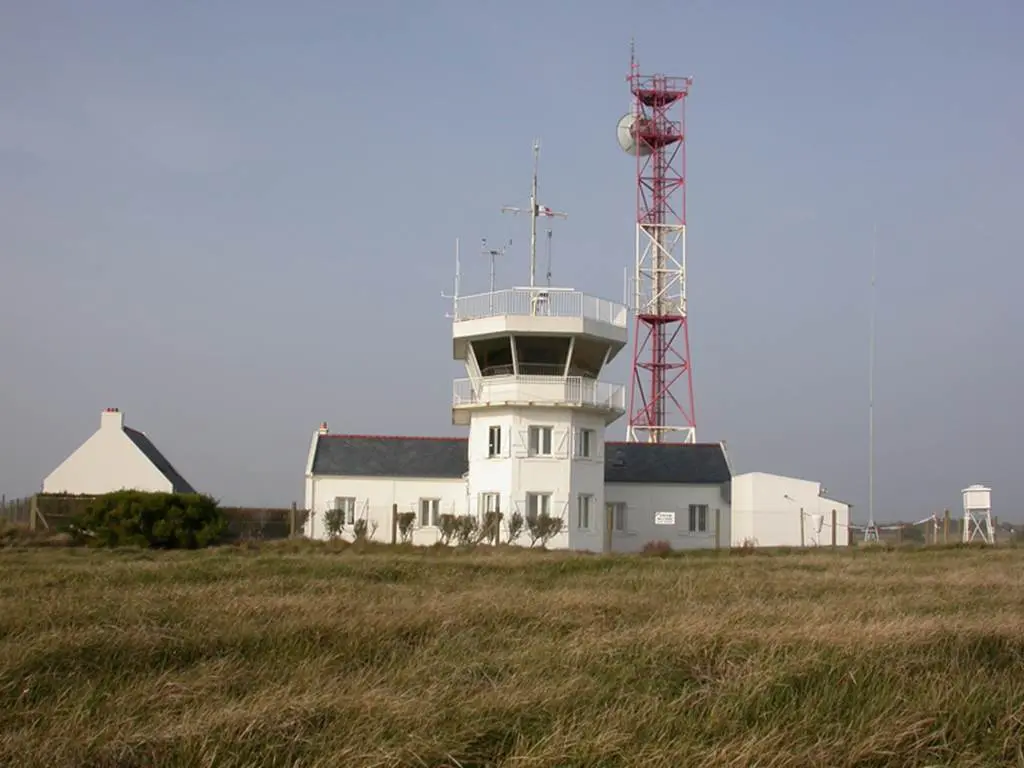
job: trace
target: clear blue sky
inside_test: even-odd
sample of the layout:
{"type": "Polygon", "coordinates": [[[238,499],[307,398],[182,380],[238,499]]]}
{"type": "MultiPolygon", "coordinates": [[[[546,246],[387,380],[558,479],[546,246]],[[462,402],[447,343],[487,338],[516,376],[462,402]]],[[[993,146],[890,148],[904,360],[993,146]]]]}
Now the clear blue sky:
{"type": "MultiPolygon", "coordinates": [[[[0,1],[0,492],[24,495],[98,426],[100,409],[116,405],[155,441],[191,482],[231,503],[281,504],[301,499],[301,478],[311,432],[322,419],[343,433],[450,434],[450,379],[457,376],[441,292],[451,286],[455,236],[466,244],[466,289],[486,288],[486,265],[473,252],[480,237],[515,239],[498,279],[526,280],[526,223],[498,212],[528,195],[531,140],[542,138],[542,202],[571,213],[554,234],[555,282],[618,299],[633,247],[633,170],[615,143],[615,123],[628,106],[625,72],[631,35],[643,69],[695,76],[689,111],[689,236],[691,333],[700,440],[727,440],[737,469],[773,471],[820,480],[864,515],[867,497],[867,358],[871,229],[878,226],[877,505],[879,518],[916,518],[959,503],[960,488],[989,482],[1002,517],[1024,519],[1020,394],[1024,389],[1021,204],[1024,199],[1024,6],[1011,0],[854,2],[319,2],[0,1]]],[[[626,382],[626,354],[608,376],[626,382]]]]}

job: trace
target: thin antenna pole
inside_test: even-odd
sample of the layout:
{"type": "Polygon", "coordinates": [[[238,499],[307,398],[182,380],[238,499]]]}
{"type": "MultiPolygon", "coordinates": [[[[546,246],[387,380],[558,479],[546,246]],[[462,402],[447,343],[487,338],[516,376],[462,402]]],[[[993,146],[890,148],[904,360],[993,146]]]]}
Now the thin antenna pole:
{"type": "Polygon", "coordinates": [[[530,222],[531,228],[530,251],[530,286],[532,289],[535,285],[536,261],[537,218],[538,208],[538,181],[540,140],[535,140],[533,146],[533,154],[534,158],[530,204],[530,222]]]}
{"type": "Polygon", "coordinates": [[[873,229],[870,293],[869,348],[869,466],[868,471],[869,489],[869,497],[868,501],[869,515],[868,526],[865,532],[865,541],[872,541],[877,540],[877,531],[874,512],[874,372],[875,364],[876,308],[875,294],[877,263],[877,223],[873,229]]]}
{"type": "MultiPolygon", "coordinates": [[[[554,211],[546,207],[540,206],[538,202],[538,184],[540,140],[535,138],[533,145],[533,155],[534,159],[529,211],[531,235],[530,240],[530,288],[536,288],[537,234],[537,217],[541,215],[565,219],[567,214],[554,211]]],[[[501,211],[516,214],[523,212],[523,209],[505,206],[501,211]]]]}
{"type": "Polygon", "coordinates": [[[552,241],[553,231],[549,227],[546,231],[547,259],[547,266],[546,275],[547,287],[550,288],[552,281],[552,241]]]}
{"type": "Polygon", "coordinates": [[[507,249],[511,244],[511,239],[500,248],[496,249],[495,248],[487,249],[487,238],[481,238],[481,253],[489,257],[489,308],[492,313],[493,311],[494,296],[496,284],[496,257],[504,255],[507,249]]]}
{"type": "Polygon", "coordinates": [[[457,318],[458,314],[458,301],[459,295],[461,274],[460,259],[460,240],[456,236],[455,247],[455,276],[454,283],[453,306],[453,316],[457,318]]]}

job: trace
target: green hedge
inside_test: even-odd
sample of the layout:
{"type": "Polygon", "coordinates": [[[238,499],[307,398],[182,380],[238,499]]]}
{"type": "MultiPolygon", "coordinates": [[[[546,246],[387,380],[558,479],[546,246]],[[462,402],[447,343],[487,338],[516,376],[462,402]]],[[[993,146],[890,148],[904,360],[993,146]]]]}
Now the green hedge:
{"type": "Polygon", "coordinates": [[[216,500],[207,495],[152,492],[124,490],[98,496],[90,501],[83,512],[73,517],[66,530],[77,538],[95,546],[119,546],[130,545],[166,549],[192,549],[216,544],[227,527],[227,521],[216,500]]]}

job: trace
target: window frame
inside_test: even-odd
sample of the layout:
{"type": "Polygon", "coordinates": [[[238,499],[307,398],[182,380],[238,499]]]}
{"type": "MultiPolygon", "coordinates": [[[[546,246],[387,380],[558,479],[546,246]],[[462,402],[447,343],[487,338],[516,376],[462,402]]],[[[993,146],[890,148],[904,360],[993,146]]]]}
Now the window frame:
{"type": "Polygon", "coordinates": [[[434,497],[420,497],[418,507],[417,523],[419,528],[435,527],[439,527],[441,499],[434,497]]]}
{"type": "Polygon", "coordinates": [[[586,493],[579,493],[577,497],[577,530],[592,531],[592,516],[594,495],[586,493]]]}
{"type": "Polygon", "coordinates": [[[596,430],[589,428],[581,428],[578,430],[576,458],[590,459],[595,457],[594,444],[596,436],[596,430]]]}
{"type": "Polygon", "coordinates": [[[353,525],[355,521],[356,497],[346,496],[335,496],[333,510],[339,510],[344,512],[343,521],[343,525],[353,525]]]}
{"type": "Polygon", "coordinates": [[[547,458],[553,456],[553,438],[554,428],[550,425],[529,425],[527,432],[527,452],[529,457],[538,457],[547,458]]]}
{"type": "Polygon", "coordinates": [[[526,493],[526,519],[536,519],[539,515],[544,514],[550,515],[552,493],[545,491],[532,491],[526,493]],[[532,505],[531,502],[536,499],[537,501],[537,510],[531,510],[532,505]]]}
{"type": "Polygon", "coordinates": [[[705,504],[690,504],[688,507],[688,532],[692,534],[701,533],[708,533],[708,513],[709,505],[705,504]]]}
{"type": "Polygon", "coordinates": [[[500,458],[502,455],[502,434],[503,430],[501,425],[490,425],[488,429],[488,458],[500,458]]]}

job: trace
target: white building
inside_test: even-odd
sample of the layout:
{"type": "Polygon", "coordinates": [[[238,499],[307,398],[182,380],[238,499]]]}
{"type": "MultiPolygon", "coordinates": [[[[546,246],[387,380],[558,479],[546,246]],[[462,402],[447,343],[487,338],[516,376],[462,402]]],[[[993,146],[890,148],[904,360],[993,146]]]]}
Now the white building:
{"type": "Polygon", "coordinates": [[[160,492],[195,493],[193,487],[184,479],[144,433],[124,425],[124,415],[116,407],[103,410],[99,429],[43,480],[43,493],[78,495],[97,495],[124,489],[160,492]]]}
{"type": "MultiPolygon", "coordinates": [[[[509,541],[507,522],[517,514],[526,520],[546,513],[563,521],[562,532],[549,542],[548,547],[595,551],[637,551],[650,541],[666,541],[676,549],[727,546],[730,541],[728,491],[731,470],[721,444],[606,444],[605,428],[625,413],[625,387],[601,380],[602,369],[627,343],[626,307],[569,290],[519,288],[457,299],[453,322],[454,358],[465,363],[467,377],[454,381],[452,423],[469,426],[469,439],[330,435],[324,426],[313,437],[306,468],[306,507],[312,511],[306,533],[315,539],[327,536],[323,513],[332,508],[344,509],[347,526],[365,518],[378,541],[392,539],[392,510],[417,515],[412,542],[427,545],[438,542],[440,515],[471,516],[481,521],[489,511],[503,514],[502,541],[509,541]]],[[[529,543],[525,532],[512,543],[529,543]]]]}
{"type": "MultiPolygon", "coordinates": [[[[769,486],[759,481],[740,485],[745,512],[734,520],[730,463],[722,443],[607,443],[605,429],[626,413],[626,387],[601,378],[607,366],[628,342],[626,306],[567,289],[534,287],[530,286],[455,298],[453,309],[453,357],[465,365],[466,376],[453,382],[452,424],[468,427],[468,438],[427,438],[329,434],[325,423],[313,436],[306,464],[306,536],[326,539],[329,520],[342,523],[343,537],[351,538],[362,520],[376,541],[398,540],[399,520],[414,519],[411,542],[427,546],[440,540],[443,515],[482,521],[502,515],[501,541],[530,545],[531,536],[508,530],[512,519],[539,520],[545,515],[562,520],[561,532],[546,543],[550,548],[631,553],[654,541],[666,542],[674,549],[729,547],[761,534],[764,545],[824,541],[815,518],[801,529],[799,507],[811,515],[810,487],[818,500],[821,487],[787,486],[786,492],[798,500],[791,516],[770,529],[751,494],[769,486]]],[[[536,204],[536,169],[531,197],[531,274],[535,272],[536,204]]]]}
{"type": "Polygon", "coordinates": [[[732,518],[731,543],[734,547],[750,546],[767,547],[792,546],[831,546],[833,542],[833,520],[835,527],[835,544],[843,547],[849,545],[850,504],[826,497],[824,488],[817,482],[759,472],[751,472],[733,476],[731,482],[731,496],[732,518]]]}

